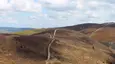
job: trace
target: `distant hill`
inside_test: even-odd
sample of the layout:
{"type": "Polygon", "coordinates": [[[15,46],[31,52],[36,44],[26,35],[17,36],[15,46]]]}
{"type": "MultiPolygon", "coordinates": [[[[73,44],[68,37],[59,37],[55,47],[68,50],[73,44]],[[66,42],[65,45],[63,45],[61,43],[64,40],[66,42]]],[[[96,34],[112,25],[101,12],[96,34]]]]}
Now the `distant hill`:
{"type": "Polygon", "coordinates": [[[109,22],[109,23],[102,23],[102,24],[97,24],[97,23],[85,23],[85,24],[74,25],[74,26],[67,26],[67,27],[62,27],[67,29],[75,30],[85,34],[92,37],[90,37],[98,41],[101,41],[101,42],[115,42],[115,23],[114,22],[109,22]],[[100,28],[102,28],[100,29],[100,28]],[[93,35],[92,34],[93,33],[93,35]],[[91,35],[92,35],[92,36],[91,35]]]}
{"type": "Polygon", "coordinates": [[[27,30],[32,30],[34,28],[19,28],[7,27],[0,27],[0,33],[9,33],[22,31],[27,30]]]}
{"type": "Polygon", "coordinates": [[[94,28],[107,27],[114,27],[115,29],[115,23],[113,22],[107,22],[109,23],[104,23],[100,24],[96,23],[88,23],[80,24],[72,26],[60,27],[63,28],[70,29],[78,31],[81,30],[89,28],[94,28]]]}
{"type": "Polygon", "coordinates": [[[86,23],[84,24],[80,24],[72,26],[61,27],[63,28],[75,30],[77,31],[89,28],[94,27],[94,28],[98,28],[104,26],[103,24],[91,23],[86,23]]]}

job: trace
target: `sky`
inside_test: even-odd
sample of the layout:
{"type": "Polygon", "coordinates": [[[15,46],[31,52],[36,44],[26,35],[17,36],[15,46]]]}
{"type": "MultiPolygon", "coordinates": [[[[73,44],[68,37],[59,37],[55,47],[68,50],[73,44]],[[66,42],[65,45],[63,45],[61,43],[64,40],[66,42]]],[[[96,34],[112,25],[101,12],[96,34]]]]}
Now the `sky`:
{"type": "Polygon", "coordinates": [[[84,23],[98,23],[111,22],[115,22],[115,0],[0,0],[0,27],[26,27],[39,28],[56,27],[67,26],[79,24],[84,23]]]}

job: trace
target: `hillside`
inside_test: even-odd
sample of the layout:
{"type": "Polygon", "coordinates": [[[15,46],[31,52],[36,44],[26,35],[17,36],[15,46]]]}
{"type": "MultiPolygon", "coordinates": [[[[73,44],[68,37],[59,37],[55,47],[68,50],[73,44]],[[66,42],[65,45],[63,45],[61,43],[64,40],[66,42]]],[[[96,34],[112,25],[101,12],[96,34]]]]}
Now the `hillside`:
{"type": "MultiPolygon", "coordinates": [[[[95,32],[91,37],[96,40],[104,42],[104,41],[107,42],[115,42],[115,28],[111,27],[106,27],[102,28],[102,29],[95,32]]],[[[90,36],[92,33],[93,32],[97,29],[95,28],[89,28],[87,29],[81,31],[81,32],[86,34],[90,36]]]]}
{"type": "Polygon", "coordinates": [[[55,30],[56,29],[49,29],[51,30],[42,31],[44,32],[37,33],[30,35],[11,35],[2,35],[0,39],[0,56],[2,59],[1,58],[0,63],[5,64],[48,64],[46,63],[51,64],[110,64],[114,63],[114,57],[111,57],[114,55],[109,48],[105,46],[96,41],[91,39],[87,36],[79,32],[72,30],[63,29],[59,29],[55,30]]]}
{"type": "MultiPolygon", "coordinates": [[[[92,36],[90,37],[96,40],[102,42],[115,42],[115,37],[114,39],[115,35],[114,37],[115,31],[114,33],[115,29],[115,23],[111,23],[113,22],[109,23],[98,24],[94,23],[88,23],[71,26],[63,27],[59,27],[56,29],[64,29],[62,28],[67,29],[78,31],[85,34],[89,36],[92,36]],[[101,28],[101,30],[97,30],[100,29],[101,28]],[[94,33],[93,35],[91,34],[94,33]]],[[[20,31],[13,34],[24,35],[30,35],[36,33],[42,32],[43,31],[47,29],[35,29],[31,30],[28,30],[20,31]]],[[[52,27],[51,29],[53,29],[52,27]]],[[[47,30],[49,30],[48,28],[47,30]]]]}
{"type": "Polygon", "coordinates": [[[86,23],[84,24],[80,24],[72,26],[60,27],[63,28],[74,30],[78,31],[89,28],[99,28],[105,26],[102,24],[90,23],[86,23]]]}
{"type": "MultiPolygon", "coordinates": [[[[87,35],[90,37],[91,35],[91,39],[92,38],[98,41],[105,42],[115,42],[115,37],[114,39],[115,35],[115,23],[105,23],[101,24],[91,23],[85,23],[87,24],[82,24],[71,26],[64,27],[64,28],[78,31],[87,35]]],[[[62,28],[63,28],[63,27],[62,26],[62,28]]]]}
{"type": "MultiPolygon", "coordinates": [[[[91,23],[84,23],[86,24],[82,24],[71,26],[63,27],[59,27],[56,29],[64,29],[62,28],[67,29],[78,31],[85,34],[89,36],[92,36],[90,37],[98,41],[103,42],[115,42],[115,37],[114,39],[115,35],[114,36],[115,32],[115,23],[105,23],[101,24],[91,23]],[[94,33],[93,35],[91,34],[94,33]]],[[[34,29],[32,30],[28,30],[20,31],[13,34],[24,35],[30,35],[36,33],[42,32],[43,31],[47,29],[34,29]]],[[[49,29],[54,29],[52,28],[51,28],[49,29]]],[[[47,30],[49,30],[48,28],[47,30]]]]}
{"type": "Polygon", "coordinates": [[[72,26],[60,27],[63,28],[74,30],[78,31],[90,28],[94,28],[98,29],[96,28],[107,27],[111,27],[115,28],[115,23],[111,22],[110,23],[108,22],[109,23],[104,23],[100,24],[96,23],[88,23],[80,24],[72,26]]]}

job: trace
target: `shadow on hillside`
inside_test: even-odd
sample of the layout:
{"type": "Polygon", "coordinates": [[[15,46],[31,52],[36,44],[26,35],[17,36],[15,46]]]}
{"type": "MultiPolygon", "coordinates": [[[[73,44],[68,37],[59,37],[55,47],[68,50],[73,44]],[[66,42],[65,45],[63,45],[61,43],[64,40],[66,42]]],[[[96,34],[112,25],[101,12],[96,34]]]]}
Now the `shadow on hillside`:
{"type": "Polygon", "coordinates": [[[25,58],[30,58],[30,59],[42,59],[43,60],[46,59],[46,56],[44,54],[42,54],[43,52],[40,51],[44,51],[44,48],[43,47],[45,47],[42,44],[44,44],[45,45],[45,43],[43,43],[44,41],[49,41],[46,38],[43,38],[43,37],[38,37],[38,36],[30,36],[30,37],[29,36],[15,37],[14,39],[15,39],[15,41],[17,41],[17,43],[16,43],[16,52],[18,55],[25,58]],[[40,41],[38,39],[40,39],[40,41]],[[42,42],[42,43],[41,43],[42,42]]]}
{"type": "Polygon", "coordinates": [[[108,62],[109,60],[109,64],[115,64],[115,58],[115,54],[112,54],[111,52],[110,56],[114,58],[114,60],[110,60],[109,58],[108,62]]]}

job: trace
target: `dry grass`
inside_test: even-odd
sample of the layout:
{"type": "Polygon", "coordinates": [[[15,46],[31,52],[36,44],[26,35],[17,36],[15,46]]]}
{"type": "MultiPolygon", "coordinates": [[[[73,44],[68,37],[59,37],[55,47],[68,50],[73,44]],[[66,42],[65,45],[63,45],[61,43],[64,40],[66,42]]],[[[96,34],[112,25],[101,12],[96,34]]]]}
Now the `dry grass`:
{"type": "Polygon", "coordinates": [[[34,29],[32,30],[27,30],[14,33],[12,34],[23,35],[31,35],[37,33],[39,33],[46,30],[44,29],[34,29]]]}
{"type": "MultiPolygon", "coordinates": [[[[107,47],[89,38],[85,35],[78,32],[69,30],[65,30],[61,29],[56,32],[55,38],[56,42],[55,40],[50,47],[50,59],[48,61],[51,64],[110,64],[106,62],[110,60],[107,59],[111,58],[112,59],[110,55],[106,53],[110,53],[107,48],[107,47]],[[96,48],[95,51],[92,47],[92,42],[96,48]]],[[[51,43],[52,39],[45,33],[50,33],[52,35],[54,34],[54,30],[47,30],[49,31],[41,32],[42,33],[26,36],[18,36],[11,38],[10,36],[5,39],[0,40],[1,45],[0,48],[4,47],[6,51],[7,50],[5,53],[1,53],[0,56],[3,60],[0,61],[4,62],[3,64],[35,64],[45,64],[46,59],[47,61],[48,50],[48,45],[51,43]],[[44,35],[45,34],[47,35],[44,35]]],[[[2,52],[5,50],[0,51],[2,52]]]]}
{"type": "MultiPolygon", "coordinates": [[[[94,39],[98,41],[107,42],[111,42],[111,41],[115,42],[115,35],[114,37],[115,33],[115,28],[110,27],[106,27],[102,29],[97,31],[98,32],[94,32],[96,33],[91,36],[93,39],[94,39]]],[[[88,35],[92,35],[90,34],[96,30],[96,28],[90,28],[80,31],[88,35]]]]}

